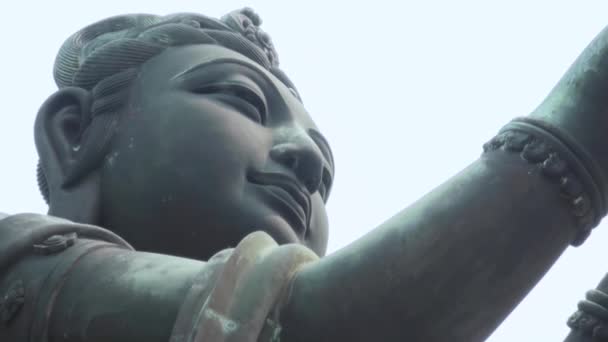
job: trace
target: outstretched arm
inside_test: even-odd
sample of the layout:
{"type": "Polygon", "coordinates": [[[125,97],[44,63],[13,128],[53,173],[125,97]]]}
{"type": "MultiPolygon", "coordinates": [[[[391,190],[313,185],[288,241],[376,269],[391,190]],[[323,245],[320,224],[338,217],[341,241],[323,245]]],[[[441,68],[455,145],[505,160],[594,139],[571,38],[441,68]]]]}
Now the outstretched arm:
{"type": "Polygon", "coordinates": [[[576,222],[568,203],[560,194],[560,186],[544,178],[541,165],[528,163],[517,153],[497,151],[487,154],[456,176],[352,245],[303,269],[296,277],[289,303],[283,313],[286,341],[483,341],[521,300],[560,255],[577,233],[576,222]]]}
{"type": "Polygon", "coordinates": [[[284,341],[483,341],[524,297],[570,243],[580,244],[606,212],[608,161],[605,133],[608,127],[608,31],[604,30],[584,52],[539,108],[528,117],[508,124],[499,135],[485,146],[485,153],[465,170],[355,243],[299,272],[293,282],[291,293],[281,315],[284,341]]]}

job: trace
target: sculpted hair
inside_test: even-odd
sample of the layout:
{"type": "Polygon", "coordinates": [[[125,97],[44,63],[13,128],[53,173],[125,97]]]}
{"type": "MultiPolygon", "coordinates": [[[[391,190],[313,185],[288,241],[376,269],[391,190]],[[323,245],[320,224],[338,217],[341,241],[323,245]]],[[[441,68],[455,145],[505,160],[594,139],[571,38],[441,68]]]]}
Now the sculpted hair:
{"type": "MultiPolygon", "coordinates": [[[[165,16],[159,16],[147,14],[134,14],[111,17],[88,26],[68,38],[62,46],[56,58],[54,68],[54,79],[59,88],[71,86],[80,87],[91,91],[93,99],[90,117],[82,118],[80,129],[80,158],[68,175],[63,186],[69,186],[86,174],[99,166],[106,154],[115,128],[119,123],[118,116],[127,100],[131,83],[137,76],[140,65],[169,47],[196,44],[217,44],[242,54],[264,67],[295,92],[295,86],[279,68],[278,56],[269,36],[260,29],[261,19],[253,10],[247,8],[229,13],[220,20],[193,13],[182,13],[165,16]]],[[[38,186],[46,202],[49,203],[49,189],[43,163],[39,160],[37,170],[38,186]]]]}

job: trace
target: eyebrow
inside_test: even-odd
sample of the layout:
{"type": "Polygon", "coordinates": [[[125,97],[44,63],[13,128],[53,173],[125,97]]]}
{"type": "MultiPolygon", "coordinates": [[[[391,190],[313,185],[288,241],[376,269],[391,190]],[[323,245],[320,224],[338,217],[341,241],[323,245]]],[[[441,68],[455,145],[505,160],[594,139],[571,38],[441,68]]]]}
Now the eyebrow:
{"type": "MultiPolygon", "coordinates": [[[[180,80],[178,79],[183,78],[200,70],[213,65],[222,64],[233,64],[244,67],[252,71],[254,75],[261,78],[258,81],[264,80],[262,81],[272,88],[277,94],[281,93],[277,86],[270,76],[266,74],[264,70],[262,70],[252,62],[243,61],[243,60],[232,58],[219,58],[205,62],[195,65],[176,75],[171,77],[171,81],[180,80]]],[[[287,106],[287,104],[282,96],[279,96],[281,105],[283,106],[287,106]]],[[[291,95],[295,97],[292,93],[291,95]]]]}
{"type": "Polygon", "coordinates": [[[175,80],[196,72],[201,69],[207,68],[212,65],[221,64],[236,64],[247,68],[253,71],[261,77],[266,81],[274,85],[272,81],[263,71],[256,67],[253,63],[249,63],[245,61],[233,58],[218,58],[205,62],[195,65],[179,73],[171,78],[171,80],[175,80]]]}
{"type": "Polygon", "coordinates": [[[320,147],[321,151],[325,157],[330,163],[332,169],[332,173],[334,172],[335,168],[333,156],[329,143],[326,139],[320,132],[316,130],[311,128],[312,129],[308,129],[308,133],[315,142],[320,147]]]}

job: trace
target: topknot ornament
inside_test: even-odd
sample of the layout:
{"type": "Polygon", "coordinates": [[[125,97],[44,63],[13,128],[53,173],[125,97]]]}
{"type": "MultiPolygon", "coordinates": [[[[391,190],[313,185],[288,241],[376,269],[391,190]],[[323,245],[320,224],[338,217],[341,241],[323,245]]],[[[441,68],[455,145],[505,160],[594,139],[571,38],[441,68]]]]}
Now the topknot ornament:
{"type": "Polygon", "coordinates": [[[242,9],[231,12],[221,18],[221,21],[231,28],[231,29],[247,38],[250,41],[262,49],[270,62],[272,67],[278,67],[279,63],[278,55],[269,35],[260,28],[262,21],[260,17],[252,8],[247,7],[242,9]]]}

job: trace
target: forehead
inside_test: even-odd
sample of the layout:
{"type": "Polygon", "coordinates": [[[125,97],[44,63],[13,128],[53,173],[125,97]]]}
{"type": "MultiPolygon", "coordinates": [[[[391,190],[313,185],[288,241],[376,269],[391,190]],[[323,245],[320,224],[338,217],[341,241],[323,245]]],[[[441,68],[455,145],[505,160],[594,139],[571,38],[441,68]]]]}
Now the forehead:
{"type": "Polygon", "coordinates": [[[210,63],[223,60],[232,60],[238,62],[249,64],[258,71],[271,75],[264,68],[245,56],[239,53],[219,45],[209,44],[194,44],[196,45],[175,46],[166,48],[163,52],[147,61],[142,67],[142,71],[146,73],[153,72],[169,77],[174,77],[187,70],[197,65],[210,63]]]}
{"type": "Polygon", "coordinates": [[[161,53],[143,64],[141,68],[140,82],[148,92],[153,89],[160,91],[170,88],[171,82],[179,78],[183,74],[194,68],[220,68],[236,64],[243,66],[261,75],[272,85],[279,98],[273,99],[282,101],[301,122],[312,128],[317,128],[300,101],[284,83],[266,69],[244,55],[219,45],[205,44],[170,47],[161,53]]]}

